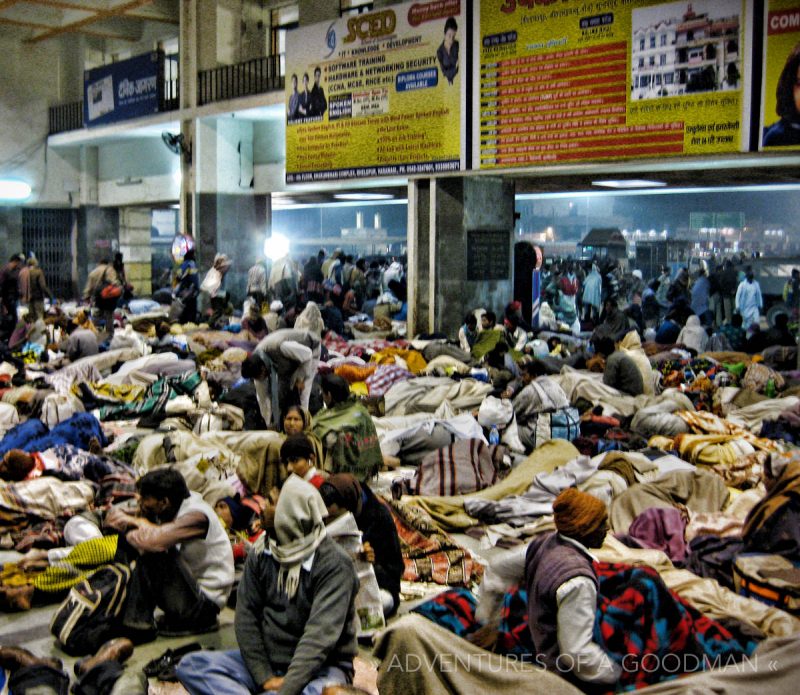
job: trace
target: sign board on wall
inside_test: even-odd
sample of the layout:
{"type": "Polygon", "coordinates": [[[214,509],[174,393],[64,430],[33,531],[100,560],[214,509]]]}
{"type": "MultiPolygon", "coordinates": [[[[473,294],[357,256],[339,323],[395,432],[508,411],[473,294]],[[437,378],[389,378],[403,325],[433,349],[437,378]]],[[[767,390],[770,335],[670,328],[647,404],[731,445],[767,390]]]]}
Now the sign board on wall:
{"type": "Polygon", "coordinates": [[[464,51],[460,39],[466,25],[465,12],[466,0],[439,0],[423,3],[402,3],[381,10],[292,30],[287,45],[286,92],[287,119],[286,136],[286,183],[395,175],[425,174],[463,169],[463,135],[465,114],[464,51]]]}
{"type": "Polygon", "coordinates": [[[156,51],[90,70],[84,71],[84,124],[89,127],[145,116],[158,112],[161,80],[160,73],[160,66],[163,62],[163,55],[156,51]]]}
{"type": "Polygon", "coordinates": [[[510,232],[506,230],[467,230],[467,281],[501,280],[509,278],[511,258],[510,251],[510,232]]]}
{"type": "Polygon", "coordinates": [[[475,36],[476,78],[474,117],[474,157],[483,169],[624,158],[721,153],[746,149],[749,136],[749,49],[745,27],[752,8],[748,0],[687,0],[665,3],[635,0],[480,0],[480,27],[475,36]]]}
{"type": "Polygon", "coordinates": [[[763,88],[761,120],[762,130],[760,141],[762,149],[782,148],[800,149],[800,89],[798,79],[800,75],[800,0],[766,0],[765,5],[764,74],[762,82],[763,88]]]}

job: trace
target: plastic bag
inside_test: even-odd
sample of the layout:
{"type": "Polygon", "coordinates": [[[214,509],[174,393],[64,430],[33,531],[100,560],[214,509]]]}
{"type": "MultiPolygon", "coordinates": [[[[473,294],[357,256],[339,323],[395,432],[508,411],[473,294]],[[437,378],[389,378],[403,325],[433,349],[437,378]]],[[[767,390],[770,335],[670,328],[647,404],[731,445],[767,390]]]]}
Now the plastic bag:
{"type": "Polygon", "coordinates": [[[489,395],[481,404],[477,418],[480,425],[484,427],[498,426],[498,428],[502,428],[509,424],[514,416],[514,410],[511,401],[507,399],[500,399],[489,395]]]}

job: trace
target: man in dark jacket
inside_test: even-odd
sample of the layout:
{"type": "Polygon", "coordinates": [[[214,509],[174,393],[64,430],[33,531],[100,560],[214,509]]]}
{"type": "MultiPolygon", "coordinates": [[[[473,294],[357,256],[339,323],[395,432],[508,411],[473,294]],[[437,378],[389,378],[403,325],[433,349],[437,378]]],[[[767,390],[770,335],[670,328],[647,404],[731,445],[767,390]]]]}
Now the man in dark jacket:
{"type": "Polygon", "coordinates": [[[607,511],[603,502],[574,488],[567,488],[553,502],[554,518],[557,532],[539,536],[529,545],[526,556],[525,581],[528,597],[528,619],[538,663],[581,685],[613,685],[618,679],[621,670],[592,638],[597,602],[598,582],[589,548],[600,548],[607,531],[607,511]]]}
{"type": "MultiPolygon", "coordinates": [[[[275,510],[274,527],[266,529],[271,537],[263,549],[256,548],[247,561],[238,591],[235,627],[239,650],[220,652],[195,652],[182,659],[177,670],[178,678],[191,695],[247,695],[257,692],[279,692],[283,695],[298,695],[303,692],[319,692],[326,686],[351,682],[357,645],[354,627],[355,601],[359,583],[352,561],[327,534],[323,520],[327,511],[318,490],[294,474],[284,484],[275,510]]],[[[266,517],[265,526],[272,524],[266,517]]]]}
{"type": "Polygon", "coordinates": [[[0,269],[0,299],[2,302],[2,310],[4,315],[12,316],[15,322],[17,317],[17,304],[19,296],[18,280],[22,262],[20,255],[13,255],[9,260],[9,262],[0,269]]]}

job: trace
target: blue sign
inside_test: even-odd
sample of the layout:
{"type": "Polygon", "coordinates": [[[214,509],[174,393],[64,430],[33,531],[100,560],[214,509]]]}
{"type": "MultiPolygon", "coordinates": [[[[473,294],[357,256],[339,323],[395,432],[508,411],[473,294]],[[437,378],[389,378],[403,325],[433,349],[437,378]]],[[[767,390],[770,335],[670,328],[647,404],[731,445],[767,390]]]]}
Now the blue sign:
{"type": "Polygon", "coordinates": [[[159,67],[163,64],[163,55],[156,51],[90,70],[84,72],[84,124],[89,127],[145,116],[159,111],[159,106],[162,80],[159,67]]]}

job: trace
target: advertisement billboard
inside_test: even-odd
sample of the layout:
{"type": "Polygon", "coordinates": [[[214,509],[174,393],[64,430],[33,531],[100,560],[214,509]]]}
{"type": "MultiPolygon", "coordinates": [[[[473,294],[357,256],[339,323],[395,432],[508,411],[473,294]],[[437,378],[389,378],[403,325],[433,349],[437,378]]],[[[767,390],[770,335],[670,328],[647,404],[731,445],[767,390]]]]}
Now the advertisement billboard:
{"type": "Polygon", "coordinates": [[[463,168],[464,94],[464,50],[459,38],[465,27],[465,0],[437,0],[425,3],[403,3],[375,11],[293,30],[287,41],[286,96],[286,183],[456,171],[463,168]]]}
{"type": "Polygon", "coordinates": [[[746,0],[695,0],[664,3],[636,0],[480,0],[480,25],[475,37],[476,73],[473,158],[484,169],[643,157],[724,153],[746,149],[749,137],[749,56],[745,29],[750,6],[746,0]]]}
{"type": "Polygon", "coordinates": [[[158,112],[159,108],[161,89],[160,67],[163,63],[163,55],[156,51],[93,69],[84,72],[84,124],[89,127],[141,117],[158,112]]]}
{"type": "Polygon", "coordinates": [[[760,141],[761,149],[800,149],[800,0],[767,0],[765,4],[764,71],[762,83],[763,87],[761,121],[762,129],[760,141]]]}

